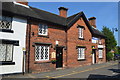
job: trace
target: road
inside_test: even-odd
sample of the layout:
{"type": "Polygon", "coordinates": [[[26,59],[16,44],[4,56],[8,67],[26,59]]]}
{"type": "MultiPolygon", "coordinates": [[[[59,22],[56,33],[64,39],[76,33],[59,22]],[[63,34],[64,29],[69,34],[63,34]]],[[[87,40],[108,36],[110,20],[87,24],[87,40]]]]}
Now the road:
{"type": "Polygon", "coordinates": [[[47,72],[32,74],[18,75],[6,76],[3,78],[28,78],[37,79],[37,78],[41,80],[42,77],[42,79],[44,78],[46,80],[57,80],[55,79],[59,80],[58,79],[62,80],[66,80],[66,79],[70,80],[77,79],[75,80],[85,79],[89,80],[89,79],[91,80],[91,78],[104,78],[102,79],[109,78],[116,78],[120,80],[120,73],[119,75],[120,71],[118,65],[118,61],[113,62],[115,61],[111,62],[109,62],[101,64],[96,64],[88,66],[73,68],[61,70],[51,71],[52,72],[47,72]]]}

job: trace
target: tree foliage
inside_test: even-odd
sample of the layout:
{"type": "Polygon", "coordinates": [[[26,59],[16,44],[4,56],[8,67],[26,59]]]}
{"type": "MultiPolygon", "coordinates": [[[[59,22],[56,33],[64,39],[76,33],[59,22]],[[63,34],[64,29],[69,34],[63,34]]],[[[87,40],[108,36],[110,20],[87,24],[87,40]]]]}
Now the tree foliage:
{"type": "Polygon", "coordinates": [[[111,50],[115,50],[117,43],[114,36],[113,32],[107,27],[103,26],[102,32],[106,37],[105,41],[106,43],[106,51],[107,53],[111,51],[111,50]]]}

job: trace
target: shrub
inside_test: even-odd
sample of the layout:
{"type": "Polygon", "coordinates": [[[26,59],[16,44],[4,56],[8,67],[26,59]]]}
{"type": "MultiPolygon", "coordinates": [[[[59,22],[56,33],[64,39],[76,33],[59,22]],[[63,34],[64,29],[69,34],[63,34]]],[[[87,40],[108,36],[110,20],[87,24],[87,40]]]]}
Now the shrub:
{"type": "Polygon", "coordinates": [[[107,55],[107,59],[108,61],[113,60],[114,55],[112,54],[114,53],[108,52],[107,55]]]}

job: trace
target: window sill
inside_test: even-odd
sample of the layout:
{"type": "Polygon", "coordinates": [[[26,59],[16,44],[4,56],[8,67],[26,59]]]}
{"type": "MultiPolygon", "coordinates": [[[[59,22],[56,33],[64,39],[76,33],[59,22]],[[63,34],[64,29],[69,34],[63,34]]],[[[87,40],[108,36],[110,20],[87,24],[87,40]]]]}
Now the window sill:
{"type": "Polygon", "coordinates": [[[0,61],[0,65],[15,65],[15,62],[7,61],[2,61],[1,63],[0,61]]]}
{"type": "Polygon", "coordinates": [[[87,59],[78,59],[78,61],[85,61],[87,59]]]}
{"type": "Polygon", "coordinates": [[[37,64],[46,63],[51,63],[51,60],[47,60],[45,61],[36,61],[33,63],[37,64]]]}
{"type": "Polygon", "coordinates": [[[77,38],[80,40],[86,40],[83,38],[77,38]]]}
{"type": "Polygon", "coordinates": [[[100,58],[98,59],[102,59],[104,58],[100,58]]]}
{"type": "Polygon", "coordinates": [[[47,35],[38,35],[38,37],[44,37],[49,38],[49,36],[47,35]]]}
{"type": "Polygon", "coordinates": [[[14,33],[14,31],[9,29],[0,29],[0,32],[5,32],[10,33],[14,33]]]}

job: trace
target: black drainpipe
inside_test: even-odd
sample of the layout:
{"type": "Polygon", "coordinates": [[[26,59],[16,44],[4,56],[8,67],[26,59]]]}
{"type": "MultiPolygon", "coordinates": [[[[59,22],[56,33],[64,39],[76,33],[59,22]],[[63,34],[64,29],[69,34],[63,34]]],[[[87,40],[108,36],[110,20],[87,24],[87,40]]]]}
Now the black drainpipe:
{"type": "Polygon", "coordinates": [[[30,62],[30,43],[31,39],[30,41],[31,35],[31,25],[28,21],[28,27],[29,31],[28,34],[29,34],[28,39],[29,37],[28,42],[28,74],[30,72],[29,68],[30,62]]]}
{"type": "Polygon", "coordinates": [[[67,67],[67,63],[68,55],[67,56],[68,52],[67,54],[68,50],[67,52],[68,48],[67,43],[68,43],[67,36],[67,28],[65,29],[66,35],[66,65],[67,67]]]}

